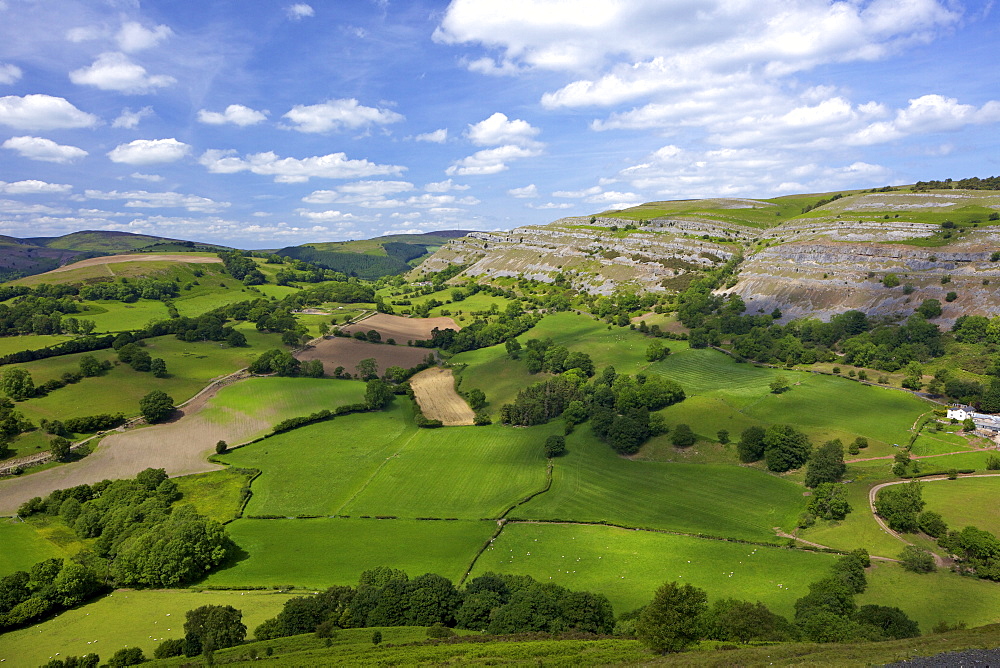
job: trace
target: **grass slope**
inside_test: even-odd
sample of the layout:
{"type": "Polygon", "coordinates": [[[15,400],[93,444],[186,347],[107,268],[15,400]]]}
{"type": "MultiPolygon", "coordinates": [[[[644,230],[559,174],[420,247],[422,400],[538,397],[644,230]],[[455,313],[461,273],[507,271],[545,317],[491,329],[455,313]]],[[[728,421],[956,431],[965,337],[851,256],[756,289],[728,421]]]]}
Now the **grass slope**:
{"type": "Polygon", "coordinates": [[[49,558],[68,556],[65,552],[43,537],[32,525],[3,517],[0,521],[0,545],[4,546],[0,552],[0,578],[20,570],[28,571],[33,564],[49,558]]]}
{"type": "Polygon", "coordinates": [[[1000,535],[1000,516],[997,512],[997,497],[1000,490],[1000,476],[979,478],[966,478],[952,481],[930,482],[922,486],[922,494],[926,504],[925,510],[939,512],[952,529],[959,530],[966,526],[973,526],[1000,535]]]}
{"type": "Polygon", "coordinates": [[[801,488],[793,483],[749,468],[712,464],[680,464],[634,461],[619,457],[606,445],[597,440],[585,424],[567,438],[568,454],[555,461],[552,489],[512,511],[511,517],[546,520],[605,521],[626,525],[759,541],[775,541],[774,527],[791,528],[804,507],[801,488]]]}
{"type": "Polygon", "coordinates": [[[495,531],[496,523],[489,521],[441,521],[350,519],[333,519],[237,520],[227,526],[230,536],[247,553],[247,557],[208,576],[203,584],[220,586],[271,585],[277,586],[289,584],[317,588],[335,585],[354,585],[363,571],[379,565],[402,569],[414,576],[428,572],[440,574],[457,582],[471,563],[473,556],[495,531]]]}
{"type": "Polygon", "coordinates": [[[808,583],[822,578],[833,561],[832,555],[649,532],[598,526],[512,523],[508,525],[477,562],[472,577],[489,571],[530,575],[542,582],[552,582],[571,589],[604,593],[611,601],[617,615],[649,603],[656,588],[669,581],[701,587],[708,592],[710,601],[727,597],[763,602],[779,614],[792,615],[794,601],[806,593],[808,583]]]}
{"type": "Polygon", "coordinates": [[[243,612],[243,622],[251,629],[280,611],[284,603],[292,594],[257,591],[248,592],[173,590],[119,590],[91,604],[67,611],[48,621],[23,629],[8,632],[0,637],[0,658],[5,666],[33,668],[56,658],[97,652],[106,662],[116,650],[126,646],[139,646],[148,658],[162,639],[183,637],[184,616],[187,611],[205,605],[232,605],[243,612]]]}

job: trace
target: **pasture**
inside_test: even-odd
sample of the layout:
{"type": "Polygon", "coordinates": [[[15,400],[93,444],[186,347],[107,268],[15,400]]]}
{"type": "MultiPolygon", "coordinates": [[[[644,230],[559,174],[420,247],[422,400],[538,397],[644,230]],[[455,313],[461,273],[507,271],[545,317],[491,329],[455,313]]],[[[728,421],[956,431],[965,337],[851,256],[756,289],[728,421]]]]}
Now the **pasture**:
{"type": "Polygon", "coordinates": [[[9,354],[26,350],[31,350],[49,347],[74,338],[73,336],[65,335],[23,335],[19,336],[6,336],[0,337],[0,356],[4,356],[9,354]]]}
{"type": "Polygon", "coordinates": [[[432,349],[395,345],[369,343],[350,338],[332,337],[322,339],[294,355],[301,361],[318,360],[323,361],[324,371],[327,375],[333,375],[337,367],[343,367],[344,373],[355,374],[357,365],[362,359],[373,358],[377,360],[379,375],[383,374],[389,366],[400,366],[406,369],[416,366],[423,362],[428,355],[435,355],[432,349]]]}
{"type": "Polygon", "coordinates": [[[988,477],[969,478],[928,482],[922,486],[922,494],[926,504],[926,510],[940,513],[951,529],[960,530],[966,526],[972,526],[989,531],[995,535],[1000,534],[1000,515],[997,511],[997,499],[1000,492],[1000,475],[988,477]]]}
{"type": "Polygon", "coordinates": [[[609,527],[565,524],[508,523],[502,532],[480,557],[470,577],[492,572],[529,575],[542,582],[551,582],[571,589],[599,592],[609,597],[617,615],[647,604],[659,586],[670,580],[706,589],[710,601],[728,597],[762,602],[781,615],[792,615],[794,601],[806,593],[808,583],[824,577],[834,557],[826,554],[609,527]]]}
{"type": "Polygon", "coordinates": [[[502,406],[507,403],[513,402],[519,390],[532,384],[550,377],[548,373],[530,374],[527,370],[523,361],[510,359],[503,344],[457,354],[450,359],[460,379],[460,389],[467,392],[472,389],[480,389],[485,393],[487,400],[486,410],[496,419],[502,406]],[[458,365],[467,365],[466,369],[458,365]]]}
{"type": "Polygon", "coordinates": [[[409,381],[422,412],[427,418],[440,420],[444,426],[468,426],[474,423],[475,414],[466,401],[455,390],[455,379],[450,369],[432,367],[416,374],[409,381]]]}
{"type": "Polygon", "coordinates": [[[61,558],[69,555],[44,538],[32,525],[14,519],[2,518],[0,522],[0,544],[4,545],[0,553],[0,578],[20,570],[28,571],[33,564],[49,558],[61,558]]]}
{"type": "Polygon", "coordinates": [[[586,425],[581,425],[567,440],[567,454],[556,459],[551,489],[514,510],[510,518],[542,520],[604,521],[630,526],[759,541],[776,541],[774,526],[790,531],[804,507],[802,488],[789,481],[749,468],[715,464],[680,464],[634,461],[617,456],[610,447],[594,437],[586,425]]]}
{"type": "Polygon", "coordinates": [[[198,513],[221,523],[227,522],[235,518],[242,505],[242,490],[248,482],[251,472],[231,467],[222,470],[177,477],[175,481],[182,496],[179,502],[192,505],[198,513]]]}
{"type": "Polygon", "coordinates": [[[899,607],[920,624],[920,632],[927,635],[936,623],[943,621],[953,624],[964,621],[971,627],[1000,622],[1000,587],[997,583],[961,576],[944,569],[928,574],[918,574],[907,572],[895,563],[873,562],[873,568],[869,570],[867,591],[857,597],[858,605],[873,604],[899,607]]]}
{"type": "Polygon", "coordinates": [[[93,603],[63,612],[53,619],[27,628],[7,632],[0,637],[0,659],[6,667],[33,668],[54,659],[70,655],[81,656],[91,652],[98,653],[105,662],[119,649],[126,646],[140,646],[147,657],[151,657],[154,649],[163,639],[184,637],[183,625],[187,611],[205,605],[231,605],[243,612],[243,622],[250,631],[266,619],[275,616],[292,593],[257,591],[239,592],[235,591],[153,590],[117,590],[93,603]]]}
{"type": "Polygon", "coordinates": [[[266,520],[240,519],[227,526],[230,535],[247,556],[212,573],[202,583],[206,585],[223,586],[266,585],[273,586],[293,585],[320,588],[336,585],[354,585],[363,571],[379,565],[401,569],[414,576],[430,572],[458,581],[470,564],[475,554],[497,528],[493,521],[435,521],[338,518],[334,519],[282,519],[266,520]]]}
{"type": "MultiPolygon", "coordinates": [[[[896,558],[903,548],[904,544],[883,530],[873,518],[868,501],[868,494],[872,485],[883,480],[872,480],[870,475],[866,479],[845,485],[848,501],[852,511],[842,521],[833,521],[819,520],[814,527],[797,531],[803,539],[845,551],[863,547],[872,555],[892,558],[896,558]]],[[[885,479],[889,479],[891,475],[887,469],[885,479]]],[[[855,474],[849,469],[848,478],[855,474]]],[[[865,477],[865,473],[861,473],[858,477],[865,477]]]]}

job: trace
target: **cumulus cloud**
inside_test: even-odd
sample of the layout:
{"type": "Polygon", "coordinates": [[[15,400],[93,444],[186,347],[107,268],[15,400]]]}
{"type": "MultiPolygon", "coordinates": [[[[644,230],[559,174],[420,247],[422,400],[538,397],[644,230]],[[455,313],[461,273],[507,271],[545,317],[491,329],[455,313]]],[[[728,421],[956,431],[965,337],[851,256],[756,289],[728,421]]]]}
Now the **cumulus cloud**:
{"type": "Polygon", "coordinates": [[[414,138],[417,141],[436,143],[444,143],[447,139],[448,133],[448,129],[438,129],[431,132],[416,135],[414,138]]]}
{"type": "Polygon", "coordinates": [[[0,123],[22,130],[42,130],[65,129],[93,127],[98,124],[98,117],[78,109],[64,98],[40,94],[31,94],[22,97],[16,96],[0,97],[0,123]]]}
{"type": "Polygon", "coordinates": [[[479,203],[478,199],[471,197],[460,198],[452,195],[425,193],[404,198],[392,197],[415,189],[414,184],[403,181],[359,181],[341,186],[335,189],[315,191],[302,199],[305,203],[320,204],[345,204],[372,209],[407,208],[431,209],[449,206],[471,206],[479,203]]]}
{"type": "Polygon", "coordinates": [[[339,179],[391,175],[400,175],[406,168],[402,166],[373,163],[365,159],[357,160],[348,159],[346,154],[342,152],[300,159],[292,158],[281,158],[273,152],[250,154],[241,159],[233,150],[225,151],[212,149],[205,152],[198,161],[212,173],[236,173],[246,171],[261,175],[274,176],[276,183],[299,183],[306,182],[311,178],[324,178],[339,179]]]}
{"type": "Polygon", "coordinates": [[[38,180],[25,180],[9,183],[0,181],[0,192],[7,194],[18,195],[37,194],[54,195],[67,194],[72,190],[72,186],[65,184],[58,184],[50,183],[38,180]]]}
{"type": "Polygon", "coordinates": [[[513,145],[506,145],[498,147],[479,151],[456,162],[447,168],[446,173],[450,176],[488,175],[498,173],[509,169],[507,163],[514,160],[541,155],[541,150],[537,148],[529,148],[513,145]]]}
{"type": "Polygon", "coordinates": [[[137,172],[135,172],[130,175],[133,179],[145,181],[150,182],[160,182],[164,180],[164,176],[153,174],[148,174],[137,172]]]}
{"type": "Polygon", "coordinates": [[[124,206],[132,208],[184,208],[192,212],[212,213],[220,211],[230,206],[230,202],[218,202],[209,198],[172,192],[150,192],[143,190],[121,192],[117,191],[102,191],[88,188],[83,195],[88,199],[107,200],[119,200],[124,201],[124,206]]]}
{"type": "Polygon", "coordinates": [[[71,209],[39,204],[27,204],[13,200],[6,200],[0,199],[0,214],[21,216],[26,215],[34,216],[43,215],[63,215],[71,213],[71,209]]]}
{"type": "Polygon", "coordinates": [[[546,202],[548,203],[540,204],[530,203],[526,204],[527,207],[538,210],[558,210],[569,209],[573,207],[573,204],[562,202],[564,203],[546,202]]]}
{"type": "Polygon", "coordinates": [[[227,124],[231,124],[243,127],[258,124],[265,121],[269,112],[265,111],[258,111],[243,105],[233,104],[227,107],[224,112],[213,112],[203,109],[198,111],[198,121],[207,124],[218,125],[227,124]]]}
{"type": "Polygon", "coordinates": [[[135,140],[126,144],[121,144],[107,154],[113,162],[135,165],[145,165],[174,162],[188,155],[191,149],[190,145],[179,141],[174,138],[152,140],[135,140]]]}
{"type": "Polygon", "coordinates": [[[513,144],[521,146],[536,146],[540,144],[533,138],[541,131],[523,120],[509,120],[505,114],[497,112],[479,123],[469,125],[466,135],[474,144],[481,146],[490,146],[504,144],[513,144]]]}
{"type": "Polygon", "coordinates": [[[297,209],[296,212],[302,217],[317,222],[332,222],[357,221],[359,217],[354,214],[342,212],[338,210],[316,211],[311,211],[303,209],[297,209]]]}
{"type": "Polygon", "coordinates": [[[313,8],[309,5],[304,3],[297,3],[286,7],[286,12],[289,18],[293,20],[300,20],[304,18],[313,17],[315,13],[313,8]]]}
{"type": "Polygon", "coordinates": [[[0,147],[16,151],[24,158],[40,161],[66,164],[86,156],[88,152],[75,146],[61,145],[49,139],[29,136],[18,136],[6,140],[0,147]]]}
{"type": "Polygon", "coordinates": [[[530,184],[530,185],[519,188],[510,189],[506,192],[513,197],[518,198],[535,198],[539,197],[538,189],[535,184],[530,184]]]}
{"type": "Polygon", "coordinates": [[[150,75],[145,68],[131,61],[123,52],[108,52],[100,55],[92,65],[70,72],[69,77],[72,82],[79,85],[89,85],[104,90],[111,90],[131,94],[142,94],[176,83],[176,78],[166,75],[150,75]]]}
{"type": "Polygon", "coordinates": [[[283,116],[293,124],[292,129],[306,133],[322,133],[347,129],[355,129],[377,125],[386,125],[404,120],[404,116],[388,109],[363,106],[355,99],[350,99],[336,99],[315,105],[297,105],[283,116]]]}
{"type": "Polygon", "coordinates": [[[20,68],[12,64],[0,63],[0,84],[7,85],[15,83],[22,78],[23,74],[20,68]]]}
{"type": "Polygon", "coordinates": [[[450,178],[444,181],[427,183],[424,187],[424,190],[428,192],[448,192],[453,190],[462,191],[470,189],[470,185],[461,184],[457,184],[450,178]]]}
{"type": "Polygon", "coordinates": [[[891,141],[914,134],[926,134],[959,130],[966,126],[1000,122],[1000,101],[989,101],[981,107],[959,103],[957,99],[932,94],[909,100],[908,108],[898,110],[892,120],[874,123],[857,131],[847,138],[847,143],[855,145],[867,145],[891,141]]]}
{"type": "Polygon", "coordinates": [[[142,119],[153,115],[153,109],[149,105],[138,110],[134,111],[127,107],[123,109],[120,115],[112,122],[112,127],[119,128],[134,129],[142,119]]]}
{"type": "Polygon", "coordinates": [[[125,22],[116,36],[119,47],[123,52],[134,52],[154,47],[174,34],[168,26],[162,25],[149,29],[136,22],[125,22]]]}
{"type": "Polygon", "coordinates": [[[551,194],[554,196],[564,198],[573,198],[578,199],[596,195],[602,192],[602,188],[598,186],[594,186],[590,188],[576,191],[556,191],[551,194]]]}

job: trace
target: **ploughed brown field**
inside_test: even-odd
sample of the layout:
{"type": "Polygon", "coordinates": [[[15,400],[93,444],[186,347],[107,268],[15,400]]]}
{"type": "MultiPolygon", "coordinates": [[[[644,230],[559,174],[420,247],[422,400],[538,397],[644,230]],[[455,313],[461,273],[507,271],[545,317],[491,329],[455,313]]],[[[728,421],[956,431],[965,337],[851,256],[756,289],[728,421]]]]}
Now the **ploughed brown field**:
{"type": "Polygon", "coordinates": [[[321,340],[295,355],[297,359],[304,361],[319,360],[323,362],[326,375],[332,375],[337,367],[342,366],[345,372],[353,375],[356,371],[355,367],[362,359],[375,358],[378,363],[378,372],[381,376],[389,366],[398,366],[408,369],[418,365],[430,354],[434,354],[433,349],[395,345],[367,343],[350,338],[335,337],[321,340]]]}
{"type": "Polygon", "coordinates": [[[420,372],[412,377],[410,382],[416,399],[425,417],[440,420],[444,426],[474,425],[475,413],[463,398],[455,391],[454,378],[451,370],[437,367],[433,367],[420,372]]]}
{"type": "Polygon", "coordinates": [[[398,344],[403,345],[412,340],[426,340],[431,338],[431,333],[434,328],[459,330],[460,328],[451,317],[420,318],[408,318],[392,315],[378,313],[357,323],[342,328],[344,332],[353,333],[358,331],[365,332],[372,330],[378,331],[384,342],[391,337],[398,344]]]}
{"type": "Polygon", "coordinates": [[[217,257],[201,256],[196,256],[185,254],[133,254],[131,255],[120,255],[92,258],[87,259],[60,267],[46,273],[55,273],[69,271],[80,268],[99,265],[129,262],[172,261],[187,263],[221,263],[221,259],[217,257]]]}

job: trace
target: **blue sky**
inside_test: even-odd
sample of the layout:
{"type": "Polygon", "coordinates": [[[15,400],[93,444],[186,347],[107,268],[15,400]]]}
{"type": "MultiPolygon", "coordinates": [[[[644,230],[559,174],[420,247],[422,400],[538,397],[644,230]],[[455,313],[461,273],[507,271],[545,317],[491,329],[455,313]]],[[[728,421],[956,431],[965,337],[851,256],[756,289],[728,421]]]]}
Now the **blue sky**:
{"type": "Polygon", "coordinates": [[[507,229],[656,200],[710,197],[761,197],[1000,173],[1000,79],[997,12],[991,4],[940,0],[757,0],[412,0],[262,1],[0,0],[0,234],[21,237],[58,235],[82,229],[120,230],[260,248],[442,229],[507,229]]]}

